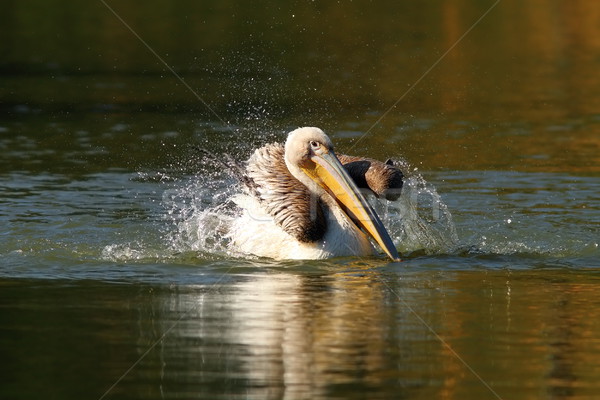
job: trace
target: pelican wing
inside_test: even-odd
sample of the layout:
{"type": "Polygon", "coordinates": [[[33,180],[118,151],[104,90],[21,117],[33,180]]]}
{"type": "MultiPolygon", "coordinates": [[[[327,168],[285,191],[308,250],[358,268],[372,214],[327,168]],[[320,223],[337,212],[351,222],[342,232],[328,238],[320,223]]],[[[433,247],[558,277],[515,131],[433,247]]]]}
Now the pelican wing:
{"type": "Polygon", "coordinates": [[[373,159],[339,154],[338,158],[359,188],[370,189],[376,196],[385,198],[392,201],[399,198],[403,182],[403,174],[394,164],[390,159],[384,163],[373,159]]]}
{"type": "Polygon", "coordinates": [[[290,174],[284,159],[284,147],[280,144],[268,144],[256,150],[247,162],[245,177],[242,181],[249,194],[257,198],[267,212],[283,230],[301,242],[313,242],[321,239],[326,231],[326,221],[320,199],[311,195],[309,191],[303,184],[290,174]]]}

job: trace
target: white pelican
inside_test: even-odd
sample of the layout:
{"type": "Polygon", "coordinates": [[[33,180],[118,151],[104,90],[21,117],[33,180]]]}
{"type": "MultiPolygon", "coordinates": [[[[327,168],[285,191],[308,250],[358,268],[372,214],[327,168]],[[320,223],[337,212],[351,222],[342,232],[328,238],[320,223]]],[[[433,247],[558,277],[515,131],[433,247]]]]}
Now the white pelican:
{"type": "Polygon", "coordinates": [[[284,147],[280,144],[268,144],[256,150],[244,166],[235,168],[244,188],[244,193],[233,200],[243,211],[241,216],[234,221],[229,235],[237,251],[277,259],[319,259],[337,256],[364,256],[374,254],[374,248],[367,236],[371,236],[391,259],[398,261],[399,257],[393,242],[380,219],[361,193],[358,186],[368,189],[377,195],[392,199],[397,198],[402,184],[402,173],[389,162],[384,163],[370,159],[340,155],[339,159],[334,152],[331,140],[320,128],[304,127],[290,132],[284,147]]]}

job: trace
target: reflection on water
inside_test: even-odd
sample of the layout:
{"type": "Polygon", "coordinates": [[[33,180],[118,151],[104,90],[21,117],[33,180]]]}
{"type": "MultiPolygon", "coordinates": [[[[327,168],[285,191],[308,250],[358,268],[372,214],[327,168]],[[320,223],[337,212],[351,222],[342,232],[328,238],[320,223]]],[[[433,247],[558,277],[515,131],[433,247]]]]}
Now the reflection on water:
{"type": "Polygon", "coordinates": [[[242,280],[221,293],[181,294],[164,298],[155,311],[161,319],[175,311],[190,310],[180,322],[169,319],[161,323],[160,333],[177,323],[160,347],[162,389],[166,395],[180,393],[182,380],[201,392],[203,387],[220,383],[223,397],[236,392],[236,382],[243,382],[244,394],[250,398],[357,398],[368,392],[370,398],[495,398],[494,394],[470,371],[469,366],[502,398],[538,397],[544,389],[553,398],[568,398],[573,395],[589,395],[599,387],[588,378],[598,372],[595,361],[600,349],[594,338],[599,328],[594,310],[584,310],[577,304],[599,302],[589,278],[571,277],[558,273],[546,278],[542,276],[514,276],[509,273],[493,273],[482,283],[480,274],[458,273],[434,277],[429,274],[408,274],[401,277],[393,273],[356,268],[345,272],[314,276],[273,272],[242,280]],[[534,286],[540,295],[529,295],[534,286]]]}
{"type": "Polygon", "coordinates": [[[600,355],[597,283],[600,276],[561,270],[530,271],[444,272],[417,271],[408,264],[377,269],[356,264],[338,272],[324,270],[313,273],[282,269],[255,270],[229,275],[217,283],[163,287],[76,283],[50,284],[22,281],[2,285],[4,297],[21,300],[13,315],[2,314],[5,361],[12,364],[3,390],[28,398],[43,390],[50,397],[72,398],[83,395],[97,399],[108,389],[105,398],[133,397],[146,399],[190,397],[199,398],[365,398],[441,398],[551,398],[556,399],[591,398],[600,388],[595,376],[600,372],[596,361],[600,355]],[[39,377],[32,385],[31,376],[39,377]]]}

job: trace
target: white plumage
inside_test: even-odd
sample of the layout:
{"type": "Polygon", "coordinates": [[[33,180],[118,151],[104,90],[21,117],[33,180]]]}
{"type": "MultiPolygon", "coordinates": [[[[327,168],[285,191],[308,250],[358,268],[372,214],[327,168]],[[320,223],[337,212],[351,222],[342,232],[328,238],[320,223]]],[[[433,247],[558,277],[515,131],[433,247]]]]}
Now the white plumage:
{"type": "Polygon", "coordinates": [[[237,251],[244,253],[281,260],[286,259],[323,259],[340,256],[367,256],[374,254],[374,248],[365,234],[357,228],[339,208],[326,211],[329,225],[322,240],[311,242],[301,242],[283,230],[265,210],[256,199],[248,195],[239,195],[234,198],[235,203],[243,210],[240,216],[234,220],[230,233],[230,237],[237,251]]]}

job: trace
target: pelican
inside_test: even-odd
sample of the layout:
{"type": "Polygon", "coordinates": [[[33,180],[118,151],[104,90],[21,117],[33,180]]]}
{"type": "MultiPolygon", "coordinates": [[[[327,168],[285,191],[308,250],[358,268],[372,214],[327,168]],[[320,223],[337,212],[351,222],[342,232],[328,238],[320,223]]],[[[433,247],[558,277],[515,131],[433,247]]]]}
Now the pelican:
{"type": "Polygon", "coordinates": [[[235,197],[234,201],[243,212],[234,220],[229,235],[236,250],[244,253],[276,259],[320,259],[339,256],[366,256],[376,254],[370,236],[392,260],[398,260],[399,256],[394,244],[381,220],[360,191],[359,186],[378,196],[392,200],[397,198],[402,184],[402,174],[389,160],[385,163],[370,159],[342,155],[336,156],[331,140],[321,129],[313,127],[302,127],[289,133],[285,144],[268,144],[256,150],[245,164],[239,167],[236,174],[242,183],[243,193],[235,197]]]}

